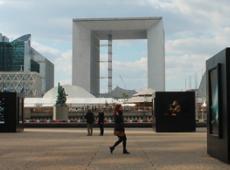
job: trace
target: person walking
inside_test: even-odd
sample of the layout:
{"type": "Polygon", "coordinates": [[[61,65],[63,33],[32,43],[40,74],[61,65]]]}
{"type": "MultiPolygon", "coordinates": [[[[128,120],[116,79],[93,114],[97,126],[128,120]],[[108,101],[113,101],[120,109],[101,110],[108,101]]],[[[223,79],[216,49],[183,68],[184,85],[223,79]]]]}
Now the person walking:
{"type": "Polygon", "coordinates": [[[87,124],[87,132],[88,132],[87,136],[92,136],[93,132],[93,127],[95,119],[93,112],[89,109],[88,110],[85,116],[85,117],[87,124]]]}
{"type": "Polygon", "coordinates": [[[114,144],[114,145],[109,147],[110,151],[111,155],[118,144],[119,145],[122,141],[123,147],[123,154],[130,154],[127,150],[126,146],[127,142],[127,138],[125,133],[124,122],[122,106],[119,104],[117,104],[114,109],[114,124],[115,122],[114,131],[114,135],[118,137],[118,139],[114,144]]]}
{"type": "Polygon", "coordinates": [[[100,136],[103,136],[104,132],[104,112],[101,110],[98,114],[98,123],[100,130],[100,136]]]}

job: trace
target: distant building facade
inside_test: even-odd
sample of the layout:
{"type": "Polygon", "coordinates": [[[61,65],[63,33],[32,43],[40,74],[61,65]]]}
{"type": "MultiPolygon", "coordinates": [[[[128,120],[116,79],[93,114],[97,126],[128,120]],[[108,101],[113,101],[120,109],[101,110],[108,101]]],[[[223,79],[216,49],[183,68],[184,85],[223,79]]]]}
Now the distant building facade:
{"type": "Polygon", "coordinates": [[[9,42],[9,41],[8,37],[5,36],[0,33],[0,42],[9,42]]]}
{"type": "Polygon", "coordinates": [[[42,88],[41,90],[42,85],[41,76],[36,72],[0,72],[0,91],[15,91],[23,95],[24,96],[29,97],[42,96],[42,88]]]}
{"type": "Polygon", "coordinates": [[[47,59],[38,52],[33,48],[31,46],[31,35],[29,34],[22,36],[19,38],[11,42],[7,41],[9,39],[5,38],[1,38],[2,37],[6,37],[1,34],[0,38],[0,72],[11,72],[11,76],[15,71],[15,76],[17,77],[18,72],[23,72],[27,74],[31,72],[37,72],[39,77],[40,75],[41,83],[41,90],[37,91],[41,91],[41,94],[43,94],[54,86],[54,64],[47,59]]]}

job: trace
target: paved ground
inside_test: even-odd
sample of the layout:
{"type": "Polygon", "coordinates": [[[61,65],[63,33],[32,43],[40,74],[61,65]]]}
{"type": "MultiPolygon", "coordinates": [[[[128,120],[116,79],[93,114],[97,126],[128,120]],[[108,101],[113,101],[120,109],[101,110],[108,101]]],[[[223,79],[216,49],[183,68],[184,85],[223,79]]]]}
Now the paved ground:
{"type": "Polygon", "coordinates": [[[25,133],[19,133],[15,134],[11,133],[0,133],[0,169],[16,170],[49,169],[47,170],[53,169],[57,170],[61,169],[66,170],[70,169],[77,170],[135,170],[220,170],[229,170],[230,166],[207,155],[206,150],[206,134],[205,129],[198,129],[198,132],[194,133],[155,133],[152,129],[127,129],[128,145],[128,149],[132,154],[123,156],[121,146],[111,155],[108,148],[116,139],[112,134],[112,129],[106,129],[106,133],[105,136],[98,136],[98,131],[95,131],[94,136],[85,136],[86,132],[85,129],[25,129],[25,133]]]}

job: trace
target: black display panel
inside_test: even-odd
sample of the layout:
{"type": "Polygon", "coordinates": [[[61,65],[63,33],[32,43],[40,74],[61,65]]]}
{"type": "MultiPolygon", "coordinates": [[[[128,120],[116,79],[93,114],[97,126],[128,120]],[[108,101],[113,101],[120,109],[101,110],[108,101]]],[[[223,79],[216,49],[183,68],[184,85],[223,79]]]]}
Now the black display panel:
{"type": "Polygon", "coordinates": [[[207,150],[208,154],[214,157],[227,163],[230,163],[230,48],[226,48],[221,51],[206,61],[206,74],[207,80],[206,78],[207,96],[206,94],[207,100],[207,150]]]}
{"type": "Polygon", "coordinates": [[[221,113],[220,115],[221,109],[221,90],[220,92],[221,84],[220,85],[221,81],[220,75],[221,76],[220,72],[221,66],[219,63],[216,67],[210,70],[208,75],[209,83],[209,99],[210,97],[209,107],[210,117],[209,122],[210,126],[209,133],[215,136],[221,137],[222,136],[221,123],[221,113]]]}
{"type": "Polygon", "coordinates": [[[5,110],[5,98],[4,97],[0,97],[0,125],[4,125],[6,123],[5,116],[6,115],[5,110]]]}
{"type": "Polygon", "coordinates": [[[195,93],[193,92],[156,92],[155,99],[154,104],[155,102],[155,106],[156,126],[156,131],[159,132],[188,132],[195,131],[195,93]]]}
{"type": "Polygon", "coordinates": [[[23,131],[23,98],[18,97],[16,93],[8,92],[2,92],[4,93],[0,93],[0,132],[12,132],[23,131]]]}

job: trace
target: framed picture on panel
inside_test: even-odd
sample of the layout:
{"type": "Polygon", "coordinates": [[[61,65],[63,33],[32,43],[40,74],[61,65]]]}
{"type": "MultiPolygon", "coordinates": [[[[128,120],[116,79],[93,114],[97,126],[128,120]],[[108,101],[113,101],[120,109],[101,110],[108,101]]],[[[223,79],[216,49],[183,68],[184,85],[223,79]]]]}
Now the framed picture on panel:
{"type": "Polygon", "coordinates": [[[212,69],[208,71],[209,95],[209,122],[208,122],[210,126],[209,133],[220,138],[222,137],[222,127],[221,110],[222,112],[221,103],[221,73],[220,75],[221,64],[217,64],[217,66],[212,69]]]}

